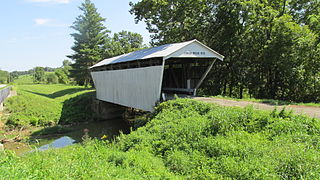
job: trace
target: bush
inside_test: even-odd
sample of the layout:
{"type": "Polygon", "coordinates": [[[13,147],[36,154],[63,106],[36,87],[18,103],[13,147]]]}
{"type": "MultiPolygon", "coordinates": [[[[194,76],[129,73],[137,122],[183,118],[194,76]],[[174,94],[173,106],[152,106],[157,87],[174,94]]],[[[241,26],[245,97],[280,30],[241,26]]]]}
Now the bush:
{"type": "Polygon", "coordinates": [[[49,84],[57,84],[58,82],[58,77],[53,73],[50,73],[46,74],[46,82],[49,84]]]}

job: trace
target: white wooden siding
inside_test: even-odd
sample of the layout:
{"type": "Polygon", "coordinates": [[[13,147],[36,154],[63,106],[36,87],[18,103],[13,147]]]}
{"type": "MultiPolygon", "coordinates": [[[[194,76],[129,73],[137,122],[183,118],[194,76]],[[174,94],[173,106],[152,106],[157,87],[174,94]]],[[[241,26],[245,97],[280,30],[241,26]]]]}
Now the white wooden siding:
{"type": "Polygon", "coordinates": [[[164,57],[164,59],[169,60],[169,58],[174,58],[172,57],[179,58],[217,58],[221,60],[223,60],[221,57],[221,55],[210,49],[204,46],[204,45],[197,41],[192,42],[194,43],[190,43],[186,45],[178,50],[164,57]]]}
{"type": "Polygon", "coordinates": [[[150,67],[127,69],[121,70],[103,71],[91,72],[97,92],[97,99],[104,101],[110,102],[121,105],[147,111],[153,111],[155,103],[159,101],[160,95],[162,78],[163,66],[152,66],[150,67]]]}

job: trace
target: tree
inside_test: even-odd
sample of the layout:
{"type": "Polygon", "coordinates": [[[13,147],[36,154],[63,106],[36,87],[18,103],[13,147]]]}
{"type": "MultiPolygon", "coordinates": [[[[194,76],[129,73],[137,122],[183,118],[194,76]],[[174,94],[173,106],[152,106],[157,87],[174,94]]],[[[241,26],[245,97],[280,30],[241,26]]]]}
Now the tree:
{"type": "Polygon", "coordinates": [[[10,74],[6,71],[0,70],[0,84],[8,83],[9,75],[10,74]]]}
{"type": "Polygon", "coordinates": [[[119,43],[119,44],[122,48],[123,49],[123,53],[126,53],[138,50],[142,48],[143,48],[143,39],[141,35],[140,34],[127,31],[122,31],[118,33],[115,33],[112,39],[115,42],[119,43]]]}
{"type": "Polygon", "coordinates": [[[56,68],[55,75],[57,76],[58,80],[59,83],[64,84],[68,84],[69,82],[68,74],[66,74],[64,70],[62,68],[58,68],[57,70],[56,68]]]}
{"type": "Polygon", "coordinates": [[[45,81],[46,75],[45,77],[45,72],[43,67],[36,67],[34,70],[34,82],[36,83],[40,83],[45,81]]]}
{"type": "Polygon", "coordinates": [[[63,64],[62,62],[63,65],[61,66],[65,67],[70,66],[72,63],[68,60],[63,60],[63,64]]]}
{"type": "Polygon", "coordinates": [[[69,77],[70,75],[70,71],[72,67],[70,66],[71,64],[71,62],[67,60],[64,60],[62,64],[64,64],[61,67],[56,69],[55,72],[56,77],[57,75],[58,81],[59,83],[64,84],[68,84],[72,81],[69,77]]]}
{"type": "Polygon", "coordinates": [[[277,1],[266,0],[262,1],[250,0],[246,1],[238,0],[161,0],[142,0],[136,3],[131,3],[132,8],[130,12],[135,15],[136,22],[143,21],[147,24],[147,28],[152,35],[152,45],[158,45],[194,39],[198,39],[225,56],[224,62],[217,62],[208,76],[208,80],[202,86],[205,93],[212,95],[222,94],[242,98],[245,94],[257,98],[272,98],[284,100],[303,101],[319,101],[320,87],[319,46],[320,28],[319,13],[320,2],[316,0],[306,1],[307,0],[277,1]]]}
{"type": "Polygon", "coordinates": [[[139,50],[144,48],[143,43],[143,37],[138,33],[131,32],[127,31],[122,31],[118,33],[115,33],[114,35],[109,42],[108,40],[105,47],[106,51],[105,52],[105,58],[112,57],[114,56],[123,54],[139,50]]]}
{"type": "Polygon", "coordinates": [[[79,85],[83,85],[87,86],[92,83],[89,67],[90,67],[103,59],[104,51],[104,46],[108,38],[108,34],[109,32],[103,24],[105,19],[101,17],[93,3],[89,0],[85,0],[79,8],[83,13],[82,15],[79,15],[71,28],[77,32],[70,35],[75,39],[75,41],[72,47],[74,54],[67,56],[75,62],[71,65],[73,70],[70,70],[71,75],[79,85]]]}
{"type": "Polygon", "coordinates": [[[58,82],[58,78],[55,73],[50,72],[50,74],[49,72],[46,76],[46,82],[49,84],[57,84],[58,82]]]}

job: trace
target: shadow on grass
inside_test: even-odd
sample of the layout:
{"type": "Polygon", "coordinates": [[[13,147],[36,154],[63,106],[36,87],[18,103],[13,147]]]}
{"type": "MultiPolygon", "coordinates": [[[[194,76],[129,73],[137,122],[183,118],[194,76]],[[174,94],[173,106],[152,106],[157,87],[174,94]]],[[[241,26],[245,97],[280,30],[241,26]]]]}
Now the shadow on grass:
{"type": "Polygon", "coordinates": [[[28,90],[24,90],[24,91],[38,95],[46,97],[53,99],[67,95],[69,95],[79,92],[87,90],[90,90],[90,88],[69,88],[71,89],[66,89],[52,93],[53,94],[46,94],[32,91],[28,90]]]}
{"type": "Polygon", "coordinates": [[[293,104],[291,102],[278,100],[273,100],[265,99],[267,100],[262,100],[258,102],[270,105],[277,105],[275,106],[284,105],[288,105],[293,104]]]}
{"type": "Polygon", "coordinates": [[[93,101],[95,97],[96,92],[87,92],[72,98],[68,99],[63,102],[63,105],[60,119],[58,123],[59,124],[72,124],[82,122],[88,122],[92,121],[97,120],[95,113],[93,111],[92,107],[93,101]]]}

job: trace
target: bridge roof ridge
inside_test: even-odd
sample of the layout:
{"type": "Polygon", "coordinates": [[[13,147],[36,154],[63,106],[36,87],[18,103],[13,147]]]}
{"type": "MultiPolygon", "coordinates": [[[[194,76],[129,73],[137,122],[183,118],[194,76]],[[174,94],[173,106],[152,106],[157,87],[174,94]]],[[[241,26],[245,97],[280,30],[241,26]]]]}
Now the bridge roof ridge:
{"type": "Polygon", "coordinates": [[[198,43],[206,49],[214,53],[218,56],[218,58],[222,60],[224,57],[215,51],[198,41],[198,40],[194,39],[194,40],[177,43],[167,44],[156,47],[149,48],[136,51],[121,55],[109,58],[103,60],[91,67],[90,68],[98,67],[100,66],[112,64],[138,60],[154,58],[164,57],[165,59],[169,57],[170,55],[192,43],[196,42],[198,43]]]}

